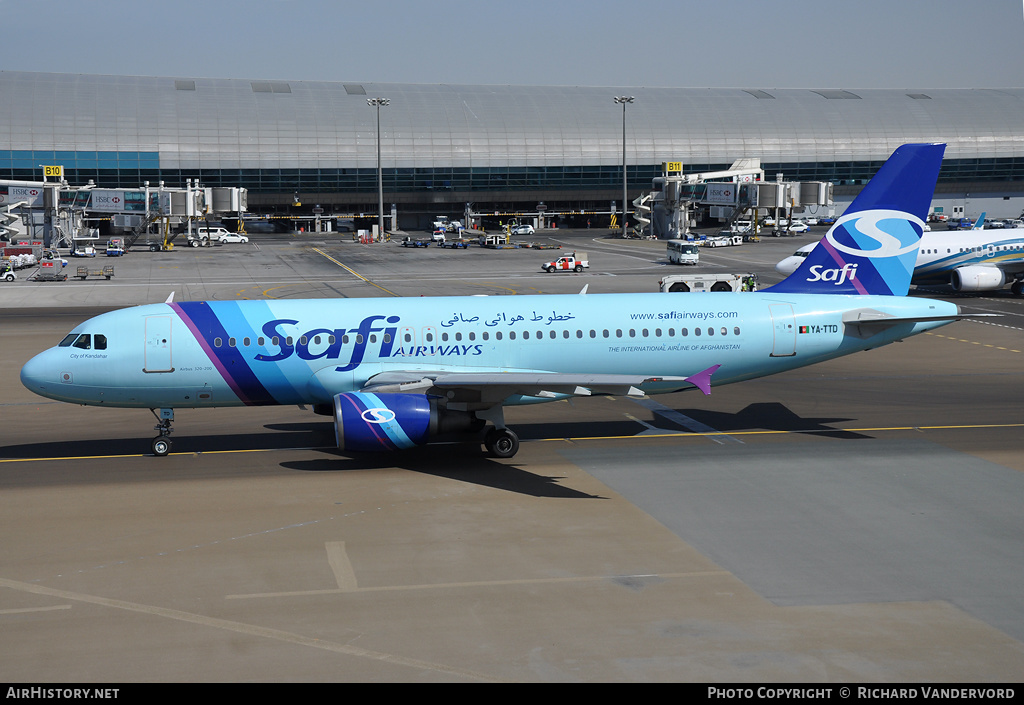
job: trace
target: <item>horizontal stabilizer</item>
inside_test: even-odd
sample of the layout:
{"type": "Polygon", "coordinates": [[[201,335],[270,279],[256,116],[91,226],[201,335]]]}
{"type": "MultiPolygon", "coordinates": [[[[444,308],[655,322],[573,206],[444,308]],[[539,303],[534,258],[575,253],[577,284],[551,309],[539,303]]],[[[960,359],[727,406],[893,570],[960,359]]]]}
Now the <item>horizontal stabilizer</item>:
{"type": "Polygon", "coordinates": [[[943,321],[952,321],[999,316],[999,314],[965,314],[960,312],[958,307],[957,314],[929,316],[899,316],[872,309],[856,309],[843,314],[842,320],[848,332],[859,338],[868,338],[895,325],[910,323],[929,323],[943,321]]]}

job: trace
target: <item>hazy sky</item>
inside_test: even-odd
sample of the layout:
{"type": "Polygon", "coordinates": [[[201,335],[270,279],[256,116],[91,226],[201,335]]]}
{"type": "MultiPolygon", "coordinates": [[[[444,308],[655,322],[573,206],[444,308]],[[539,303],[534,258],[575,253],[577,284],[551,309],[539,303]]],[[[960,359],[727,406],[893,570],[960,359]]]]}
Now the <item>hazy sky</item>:
{"type": "Polygon", "coordinates": [[[645,0],[360,0],[178,0],[156,3],[145,0],[51,0],[44,2],[0,0],[5,38],[0,43],[0,69],[158,76],[383,82],[543,85],[854,88],[1024,87],[1024,3],[1020,0],[645,0]]]}

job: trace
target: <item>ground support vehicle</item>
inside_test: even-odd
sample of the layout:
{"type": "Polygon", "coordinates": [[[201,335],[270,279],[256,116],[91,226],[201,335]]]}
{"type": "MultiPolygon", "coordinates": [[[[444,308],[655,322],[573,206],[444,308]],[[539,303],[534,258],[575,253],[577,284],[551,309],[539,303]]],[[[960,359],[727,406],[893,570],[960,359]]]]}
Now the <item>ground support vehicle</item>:
{"type": "Polygon", "coordinates": [[[461,238],[455,239],[447,239],[438,243],[439,246],[443,248],[458,249],[468,249],[469,241],[461,238]]]}
{"type": "Polygon", "coordinates": [[[414,238],[406,235],[399,244],[404,247],[412,247],[416,248],[423,247],[427,247],[431,244],[431,240],[419,238],[414,238]]]}
{"type": "Polygon", "coordinates": [[[561,245],[550,244],[544,243],[537,243],[520,243],[519,246],[521,248],[545,250],[552,249],[561,249],[561,245]]]}
{"type": "Polygon", "coordinates": [[[108,280],[114,276],[114,269],[113,265],[107,265],[102,267],[102,269],[91,269],[87,266],[83,265],[78,265],[76,272],[76,277],[84,281],[88,276],[101,276],[108,280]]]}
{"type": "Polygon", "coordinates": [[[709,236],[706,240],[702,240],[699,244],[706,247],[712,247],[735,246],[743,244],[743,238],[742,234],[735,234],[728,230],[718,232],[715,236],[709,236]]]}
{"type": "Polygon", "coordinates": [[[51,260],[41,260],[39,263],[39,269],[29,277],[29,281],[65,281],[68,275],[62,271],[63,267],[59,261],[51,260]]]}
{"type": "Polygon", "coordinates": [[[720,273],[667,275],[659,281],[659,291],[664,292],[743,292],[756,291],[758,278],[755,273],[742,273],[736,274],[720,273]]]}
{"type": "Polygon", "coordinates": [[[695,265],[699,264],[699,248],[695,243],[685,240],[678,239],[667,241],[666,246],[667,258],[670,263],[686,265],[695,265]]]}
{"type": "Polygon", "coordinates": [[[14,269],[21,269],[37,265],[38,260],[31,247],[8,246],[4,248],[0,248],[0,258],[14,269]]]}
{"type": "Polygon", "coordinates": [[[542,265],[541,269],[550,273],[558,271],[573,271],[578,273],[589,267],[589,263],[585,252],[574,252],[542,265]]]}
{"type": "Polygon", "coordinates": [[[492,249],[514,249],[517,247],[510,243],[508,234],[486,234],[480,236],[478,239],[480,246],[492,249]]]}
{"type": "Polygon", "coordinates": [[[9,262],[0,263],[0,280],[7,282],[12,282],[17,278],[13,268],[9,262]]]}
{"type": "Polygon", "coordinates": [[[123,242],[123,240],[119,238],[113,238],[115,239],[108,240],[105,253],[107,257],[122,256],[125,252],[123,242]]]}

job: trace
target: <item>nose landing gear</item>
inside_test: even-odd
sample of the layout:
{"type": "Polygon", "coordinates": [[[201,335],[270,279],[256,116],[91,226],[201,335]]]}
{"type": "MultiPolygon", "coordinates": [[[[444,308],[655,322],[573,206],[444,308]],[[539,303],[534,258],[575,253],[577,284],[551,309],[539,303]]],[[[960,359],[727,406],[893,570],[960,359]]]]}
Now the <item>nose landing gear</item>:
{"type": "Polygon", "coordinates": [[[156,409],[150,409],[159,422],[154,428],[159,434],[152,442],[151,448],[154,455],[161,457],[168,455],[171,449],[172,444],[169,437],[173,431],[172,424],[174,417],[174,409],[160,409],[158,414],[156,409]]]}

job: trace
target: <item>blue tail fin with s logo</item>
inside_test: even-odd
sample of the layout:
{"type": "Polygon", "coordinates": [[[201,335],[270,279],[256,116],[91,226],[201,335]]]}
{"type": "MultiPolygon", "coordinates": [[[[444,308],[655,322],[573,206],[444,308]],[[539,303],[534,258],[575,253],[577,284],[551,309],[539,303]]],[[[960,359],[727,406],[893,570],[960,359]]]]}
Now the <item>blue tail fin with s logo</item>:
{"type": "Polygon", "coordinates": [[[906,144],[896,150],[792,275],[764,291],[786,293],[907,295],[926,218],[930,207],[945,146],[941,144],[906,144]]]}

